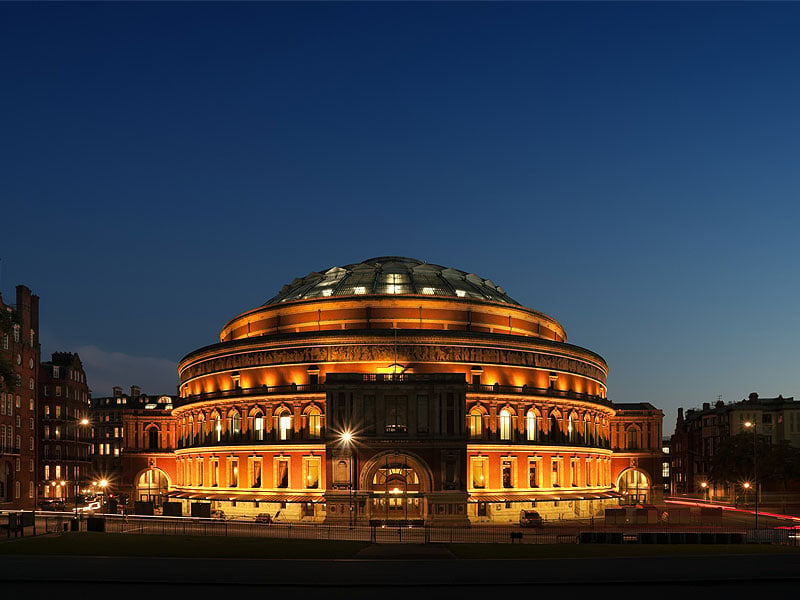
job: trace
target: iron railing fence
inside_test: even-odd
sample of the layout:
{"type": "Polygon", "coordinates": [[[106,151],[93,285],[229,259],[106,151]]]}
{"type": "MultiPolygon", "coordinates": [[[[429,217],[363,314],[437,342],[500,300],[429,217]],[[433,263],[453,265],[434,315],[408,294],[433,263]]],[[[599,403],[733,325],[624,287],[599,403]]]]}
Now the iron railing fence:
{"type": "MultiPolygon", "coordinates": [[[[614,544],[636,543],[647,544],[739,544],[756,543],[800,546],[800,529],[766,527],[758,529],[717,524],[692,524],[608,525],[601,522],[567,523],[536,528],[523,528],[513,525],[473,525],[469,527],[453,527],[396,523],[367,525],[308,523],[261,523],[244,520],[230,520],[211,518],[107,515],[82,515],[76,520],[73,513],[37,512],[36,517],[36,534],[72,531],[102,531],[110,533],[162,535],[249,537],[278,539],[360,541],[372,543],[439,543],[614,544]]],[[[23,531],[12,531],[11,519],[2,514],[0,521],[1,537],[27,536],[33,533],[31,523],[27,523],[23,531]]]]}

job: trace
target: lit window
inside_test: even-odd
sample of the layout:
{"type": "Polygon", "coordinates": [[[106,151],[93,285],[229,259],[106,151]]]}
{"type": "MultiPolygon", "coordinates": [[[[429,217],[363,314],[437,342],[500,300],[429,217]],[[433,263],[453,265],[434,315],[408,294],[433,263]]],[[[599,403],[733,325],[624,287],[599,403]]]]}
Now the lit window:
{"type": "Polygon", "coordinates": [[[510,458],[505,458],[501,460],[501,465],[502,487],[505,488],[513,488],[514,486],[513,460],[510,458]]]}
{"type": "Polygon", "coordinates": [[[456,293],[457,297],[465,297],[466,295],[466,291],[461,289],[456,289],[456,293]]]}
{"type": "Polygon", "coordinates": [[[229,487],[238,487],[238,476],[239,472],[238,465],[238,458],[229,459],[229,487]]]}
{"type": "Polygon", "coordinates": [[[353,291],[353,293],[357,295],[361,295],[366,294],[366,287],[362,286],[356,286],[353,291]]]}
{"type": "Polygon", "coordinates": [[[526,415],[526,439],[529,441],[535,441],[537,438],[538,425],[536,413],[532,410],[529,410],[526,415]]]}
{"type": "Polygon", "coordinates": [[[291,415],[288,413],[282,413],[279,418],[279,440],[284,441],[291,439],[291,430],[292,422],[291,415]]]}
{"type": "Polygon", "coordinates": [[[319,439],[321,435],[321,415],[319,409],[313,406],[308,413],[308,427],[309,437],[312,439],[319,439]]]}
{"type": "Polygon", "coordinates": [[[309,489],[315,489],[319,488],[320,482],[320,457],[304,457],[305,487],[309,489]]]}
{"type": "Polygon", "coordinates": [[[426,295],[433,295],[436,293],[435,292],[434,288],[430,287],[423,287],[422,292],[426,295]]]}
{"type": "Polygon", "coordinates": [[[473,457],[471,461],[472,473],[472,487],[478,489],[482,489],[486,487],[486,469],[487,457],[473,457]]]}
{"type": "Polygon", "coordinates": [[[289,488],[289,459],[282,457],[276,457],[275,462],[275,488],[289,488]]]}
{"type": "Polygon", "coordinates": [[[512,421],[510,412],[506,409],[503,409],[500,414],[500,439],[504,441],[509,441],[511,438],[511,421],[512,421]]]}
{"type": "Polygon", "coordinates": [[[483,417],[480,408],[474,408],[470,411],[469,418],[469,430],[471,439],[480,439],[482,436],[482,421],[483,417]]]}

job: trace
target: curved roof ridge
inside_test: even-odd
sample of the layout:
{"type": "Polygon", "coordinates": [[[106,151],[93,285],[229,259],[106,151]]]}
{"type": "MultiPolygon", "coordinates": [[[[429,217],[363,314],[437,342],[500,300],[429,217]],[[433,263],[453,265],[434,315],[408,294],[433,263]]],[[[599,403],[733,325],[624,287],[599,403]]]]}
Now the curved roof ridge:
{"type": "Polygon", "coordinates": [[[265,305],[316,298],[367,295],[414,295],[465,298],[520,306],[518,302],[506,294],[503,288],[497,285],[493,281],[468,272],[423,261],[414,258],[397,256],[381,256],[342,266],[332,266],[295,279],[281,288],[277,295],[267,301],[265,305]]]}

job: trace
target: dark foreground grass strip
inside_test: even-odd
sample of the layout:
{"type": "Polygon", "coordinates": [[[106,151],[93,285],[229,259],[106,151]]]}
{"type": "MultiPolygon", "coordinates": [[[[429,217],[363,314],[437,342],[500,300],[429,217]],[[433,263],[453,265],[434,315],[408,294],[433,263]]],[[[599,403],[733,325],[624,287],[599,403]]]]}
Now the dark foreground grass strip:
{"type": "Polygon", "coordinates": [[[369,544],[364,542],[274,539],[266,538],[170,536],[103,533],[88,532],[70,532],[59,535],[23,538],[0,544],[0,554],[27,555],[118,556],[209,558],[262,558],[269,559],[292,558],[350,558],[369,544]]]}
{"type": "MultiPolygon", "coordinates": [[[[0,555],[44,555],[162,557],[211,558],[314,559],[348,559],[356,557],[359,551],[369,546],[367,542],[228,537],[174,536],[124,534],[89,532],[67,532],[55,535],[23,538],[0,543],[0,555]]],[[[604,557],[629,557],[800,553],[800,547],[750,544],[734,545],[680,544],[667,545],[651,544],[560,544],[546,545],[524,544],[445,544],[446,548],[458,559],[530,559],[604,557]]]]}

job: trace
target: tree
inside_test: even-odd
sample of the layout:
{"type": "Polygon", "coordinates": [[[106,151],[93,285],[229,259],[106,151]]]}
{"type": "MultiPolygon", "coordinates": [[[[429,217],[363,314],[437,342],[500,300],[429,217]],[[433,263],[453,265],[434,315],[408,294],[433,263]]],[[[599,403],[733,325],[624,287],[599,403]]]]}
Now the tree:
{"type": "Polygon", "coordinates": [[[739,484],[745,481],[755,482],[756,474],[763,490],[766,483],[779,484],[785,490],[789,481],[800,479],[800,448],[795,448],[785,441],[772,445],[765,436],[756,435],[755,448],[753,434],[741,433],[723,440],[715,450],[709,464],[709,478],[715,482],[729,484],[739,484]],[[754,463],[754,451],[758,462],[754,463]]]}

